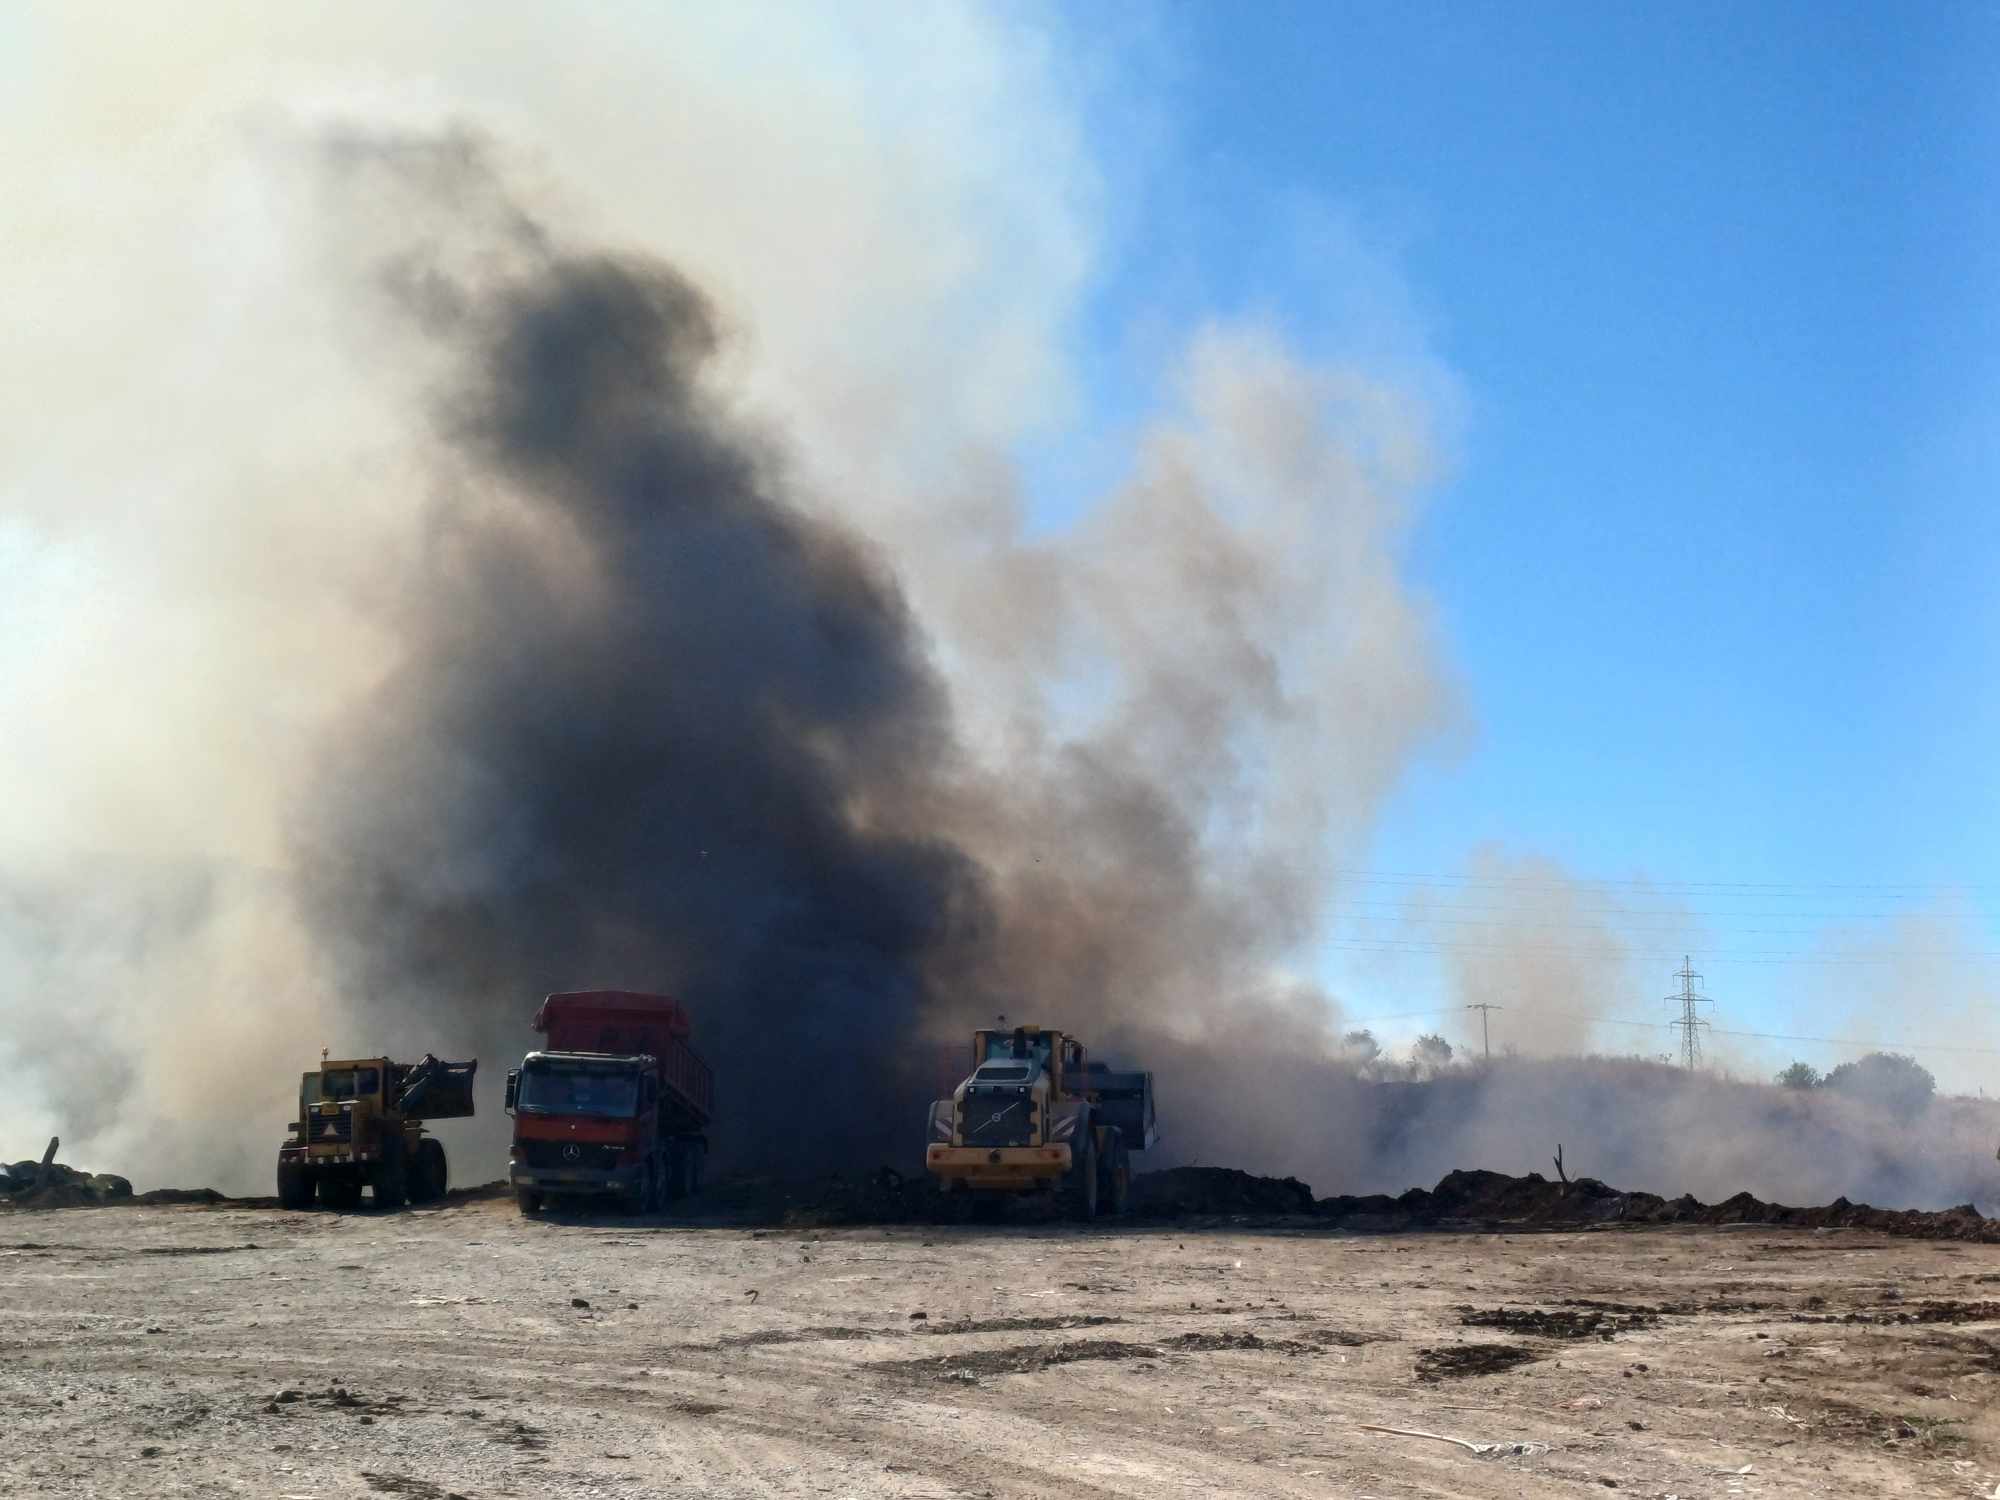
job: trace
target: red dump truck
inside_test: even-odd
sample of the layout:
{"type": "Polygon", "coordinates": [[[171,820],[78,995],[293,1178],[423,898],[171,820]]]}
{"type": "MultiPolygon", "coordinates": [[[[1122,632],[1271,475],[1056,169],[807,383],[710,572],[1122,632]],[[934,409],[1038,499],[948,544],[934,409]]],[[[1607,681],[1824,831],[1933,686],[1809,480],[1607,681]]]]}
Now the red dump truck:
{"type": "Polygon", "coordinates": [[[522,1212],[534,1215],[553,1197],[610,1198],[626,1211],[645,1212],[699,1189],[707,1143],[704,1132],[714,1109],[711,1070],[689,1044],[690,1016],[674,998],[625,990],[551,993],[534,1016],[533,1027],[546,1038],[546,1049],[531,1051],[507,1079],[506,1110],[515,1118],[509,1176],[522,1212]]]}

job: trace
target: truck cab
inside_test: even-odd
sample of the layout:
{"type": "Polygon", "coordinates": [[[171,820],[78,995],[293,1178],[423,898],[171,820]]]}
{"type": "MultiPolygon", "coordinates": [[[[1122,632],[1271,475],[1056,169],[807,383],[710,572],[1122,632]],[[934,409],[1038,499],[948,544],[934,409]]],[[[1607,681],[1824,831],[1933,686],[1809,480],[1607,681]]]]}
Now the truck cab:
{"type": "Polygon", "coordinates": [[[548,1039],[546,1048],[529,1052],[508,1078],[506,1105],[515,1122],[508,1174],[522,1212],[537,1214],[551,1197],[608,1200],[630,1213],[648,1211],[699,1189],[713,1094],[709,1069],[688,1044],[690,1021],[684,1009],[670,997],[623,991],[587,991],[549,995],[533,1024],[548,1039]]]}

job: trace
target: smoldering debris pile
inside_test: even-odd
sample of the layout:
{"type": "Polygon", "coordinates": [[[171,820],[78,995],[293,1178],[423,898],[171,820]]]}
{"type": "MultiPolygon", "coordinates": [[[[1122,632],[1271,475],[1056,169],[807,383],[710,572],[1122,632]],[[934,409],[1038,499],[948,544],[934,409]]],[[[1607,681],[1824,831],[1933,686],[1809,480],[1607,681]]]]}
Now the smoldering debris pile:
{"type": "Polygon", "coordinates": [[[24,1160],[0,1166],[0,1204],[30,1208],[88,1206],[131,1200],[135,1196],[130,1181],[118,1175],[86,1172],[52,1161],[46,1163],[24,1160]]]}
{"type": "Polygon", "coordinates": [[[0,1208],[23,1209],[51,1209],[108,1206],[126,1204],[221,1203],[229,1200],[213,1189],[160,1189],[135,1194],[130,1180],[115,1174],[85,1172],[54,1160],[60,1141],[52,1137],[42,1158],[0,1165],[0,1208]]]}
{"type": "Polygon", "coordinates": [[[1822,1206],[1796,1207],[1763,1201],[1746,1192],[1711,1205],[1686,1195],[1670,1200],[1651,1193],[1618,1190],[1592,1178],[1553,1182],[1534,1172],[1520,1177],[1489,1171],[1452,1171],[1431,1190],[1413,1188],[1400,1195],[1340,1196],[1316,1199],[1297,1179],[1261,1178],[1222,1168],[1181,1168],[1134,1179],[1135,1211],[1151,1218],[1270,1216],[1308,1217],[1341,1229],[1387,1232],[1448,1228],[1548,1227],[1758,1224],[1792,1228],[1857,1228],[1907,1236],[2000,1244],[2000,1220],[1986,1218],[1971,1203],[1941,1211],[1887,1210],[1839,1199],[1822,1206]]]}
{"type": "Polygon", "coordinates": [[[1264,1177],[1229,1168],[1185,1167],[1138,1175],[1131,1186],[1134,1212],[1147,1217],[1175,1217],[1205,1214],[1254,1215],[1310,1215],[1318,1212],[1311,1187],[1293,1177],[1279,1178],[1264,1177]]]}

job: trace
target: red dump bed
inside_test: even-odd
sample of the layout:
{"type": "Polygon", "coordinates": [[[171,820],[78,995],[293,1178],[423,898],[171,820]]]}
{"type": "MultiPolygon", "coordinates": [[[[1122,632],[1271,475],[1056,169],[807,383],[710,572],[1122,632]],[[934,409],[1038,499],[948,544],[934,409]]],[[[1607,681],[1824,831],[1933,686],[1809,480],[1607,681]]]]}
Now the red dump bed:
{"type": "Polygon", "coordinates": [[[691,1018],[681,1003],[667,996],[625,991],[562,992],[548,995],[533,1019],[533,1028],[547,1038],[545,1050],[559,1052],[590,1052],[624,1056],[650,1055],[657,1059],[663,1099],[689,1117],[688,1129],[705,1126],[713,1111],[713,1086],[710,1068],[689,1045],[691,1018]]]}

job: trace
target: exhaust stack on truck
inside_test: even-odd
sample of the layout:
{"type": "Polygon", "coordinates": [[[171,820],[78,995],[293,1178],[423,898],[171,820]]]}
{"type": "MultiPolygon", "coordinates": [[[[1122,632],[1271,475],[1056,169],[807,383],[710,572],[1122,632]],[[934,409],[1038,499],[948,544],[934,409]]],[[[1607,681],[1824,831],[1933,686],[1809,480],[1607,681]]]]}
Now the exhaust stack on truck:
{"type": "Polygon", "coordinates": [[[538,1010],[532,1026],[546,1038],[546,1050],[531,1051],[508,1077],[506,1105],[515,1122],[509,1174],[522,1213],[537,1213],[551,1197],[608,1197],[627,1212],[645,1212],[699,1189],[707,1143],[704,1132],[713,1112],[713,1074],[688,1042],[692,1020],[678,1001],[663,995],[608,990],[551,994],[538,1010]]]}

